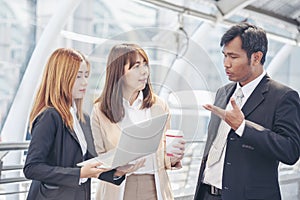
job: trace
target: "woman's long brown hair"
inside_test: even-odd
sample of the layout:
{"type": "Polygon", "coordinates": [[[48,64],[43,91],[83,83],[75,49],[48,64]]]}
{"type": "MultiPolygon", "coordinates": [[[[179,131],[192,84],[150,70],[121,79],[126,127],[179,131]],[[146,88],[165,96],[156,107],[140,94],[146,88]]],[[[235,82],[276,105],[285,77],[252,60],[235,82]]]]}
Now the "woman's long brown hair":
{"type": "MultiPolygon", "coordinates": [[[[43,77],[37,93],[35,99],[32,110],[30,114],[30,125],[29,130],[31,131],[33,122],[38,115],[46,109],[50,107],[54,107],[61,116],[63,121],[67,127],[73,130],[73,121],[72,116],[70,112],[70,108],[72,105],[72,91],[77,75],[79,69],[82,62],[86,63],[89,70],[90,70],[90,64],[82,53],[73,49],[67,48],[59,48],[53,52],[48,61],[45,67],[43,77]]],[[[77,108],[77,114],[80,121],[85,122],[84,117],[82,110],[83,99],[74,100],[77,108]]]]}
{"type": "MultiPolygon", "coordinates": [[[[146,53],[142,48],[135,44],[118,44],[113,47],[110,52],[108,57],[106,69],[106,78],[104,88],[101,95],[96,99],[95,103],[100,102],[100,106],[99,108],[106,116],[111,122],[116,123],[122,120],[125,115],[123,105],[122,77],[125,74],[124,66],[129,63],[129,69],[135,65],[138,54],[144,58],[145,62],[149,65],[149,61],[148,57],[146,53]]],[[[155,100],[152,87],[150,82],[150,78],[148,77],[147,83],[144,89],[142,90],[144,98],[141,109],[145,108],[149,108],[154,104],[155,100]]]]}

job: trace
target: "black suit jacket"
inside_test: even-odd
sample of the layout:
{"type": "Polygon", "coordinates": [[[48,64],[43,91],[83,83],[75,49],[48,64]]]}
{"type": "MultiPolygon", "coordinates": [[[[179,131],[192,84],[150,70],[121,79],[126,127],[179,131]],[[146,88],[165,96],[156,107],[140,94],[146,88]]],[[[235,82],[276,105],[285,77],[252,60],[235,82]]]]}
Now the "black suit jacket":
{"type": "MultiPolygon", "coordinates": [[[[222,184],[222,199],[227,200],[237,200],[256,199],[277,200],[281,199],[280,190],[278,180],[278,166],[279,162],[292,165],[298,160],[300,153],[300,103],[299,96],[297,92],[271,79],[267,74],[260,82],[243,106],[242,111],[245,115],[246,125],[242,137],[240,137],[232,130],[228,133],[222,184]]],[[[201,199],[199,194],[203,177],[203,173],[210,148],[218,130],[221,119],[212,113],[208,129],[208,136],[200,169],[199,177],[196,192],[194,199],[199,200],[201,199]]],[[[230,83],[217,91],[214,105],[225,108],[236,87],[236,83],[230,83]]]]}
{"type": "MultiPolygon", "coordinates": [[[[33,124],[32,132],[32,136],[24,168],[24,174],[26,178],[33,180],[27,197],[28,200],[39,200],[48,199],[63,200],[67,199],[78,200],[90,200],[90,179],[86,182],[80,185],[79,186],[80,172],[80,168],[76,166],[76,164],[90,158],[94,157],[96,154],[92,137],[89,117],[85,115],[86,124],[81,124],[88,146],[88,150],[85,157],[82,156],[81,148],[75,133],[71,131],[65,126],[59,113],[53,108],[48,108],[36,118],[33,124]]],[[[124,179],[124,177],[115,182],[113,179],[114,170],[100,174],[100,179],[116,184],[120,184],[124,179]]]]}

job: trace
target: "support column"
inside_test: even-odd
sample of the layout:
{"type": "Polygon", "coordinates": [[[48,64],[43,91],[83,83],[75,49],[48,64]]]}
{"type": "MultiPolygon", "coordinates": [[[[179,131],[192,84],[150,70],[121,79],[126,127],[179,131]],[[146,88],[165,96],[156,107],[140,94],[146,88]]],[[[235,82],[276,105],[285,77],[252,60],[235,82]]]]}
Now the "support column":
{"type": "MultiPolygon", "coordinates": [[[[53,40],[54,42],[67,21],[68,17],[72,14],[82,0],[62,0],[46,27],[43,32],[32,55],[27,68],[13,102],[3,127],[1,134],[3,142],[17,142],[24,141],[27,130],[29,114],[39,81],[45,65],[46,61],[53,49],[54,45],[53,40]]],[[[5,164],[10,165],[21,164],[23,152],[15,152],[10,152],[6,157],[4,161],[5,164]]],[[[17,185],[8,185],[6,187],[6,191],[13,191],[18,190],[17,185]]],[[[6,199],[11,200],[19,199],[19,195],[14,196],[9,194],[6,199]]],[[[21,172],[16,172],[8,175],[12,176],[10,177],[19,176],[21,172]]]]}
{"type": "Polygon", "coordinates": [[[266,70],[271,77],[272,77],[273,73],[274,75],[276,71],[283,66],[285,66],[286,65],[282,62],[285,62],[287,57],[289,56],[291,52],[296,46],[291,45],[287,44],[285,44],[280,50],[273,58],[272,60],[268,66],[266,70]]]}

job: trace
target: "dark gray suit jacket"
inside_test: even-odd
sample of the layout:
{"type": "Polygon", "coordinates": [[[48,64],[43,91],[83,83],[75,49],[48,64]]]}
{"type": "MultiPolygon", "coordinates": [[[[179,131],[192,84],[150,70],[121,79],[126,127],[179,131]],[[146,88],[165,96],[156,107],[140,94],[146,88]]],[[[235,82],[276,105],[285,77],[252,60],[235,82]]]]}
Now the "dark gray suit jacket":
{"type": "MultiPolygon", "coordinates": [[[[27,197],[28,200],[41,200],[45,199],[62,200],[70,199],[75,200],[90,200],[90,179],[86,182],[80,185],[79,186],[80,169],[76,164],[90,158],[96,156],[93,139],[91,132],[90,121],[89,117],[85,115],[86,124],[81,124],[88,146],[88,151],[85,157],[82,156],[81,148],[75,133],[71,131],[65,126],[59,113],[53,108],[48,108],[36,118],[33,124],[32,132],[32,136],[24,168],[24,174],[26,178],[33,180],[27,197]]],[[[101,174],[99,178],[114,184],[120,184],[125,179],[123,177],[117,181],[113,181],[113,175],[115,170],[113,170],[101,174]]]]}
{"type": "MultiPolygon", "coordinates": [[[[229,133],[227,139],[227,147],[225,157],[222,186],[222,199],[227,200],[237,200],[256,199],[277,200],[281,199],[278,178],[278,166],[279,162],[292,165],[298,160],[300,153],[300,103],[299,96],[297,92],[273,80],[267,74],[260,82],[243,106],[242,111],[245,115],[246,125],[242,137],[239,137],[232,129],[229,133]]],[[[200,200],[200,194],[201,182],[203,178],[203,173],[210,148],[215,137],[220,123],[220,118],[212,113],[208,129],[208,136],[206,145],[200,170],[196,193],[194,199],[200,200]]],[[[216,96],[214,105],[225,108],[236,87],[236,83],[231,83],[218,90],[216,96]]]]}

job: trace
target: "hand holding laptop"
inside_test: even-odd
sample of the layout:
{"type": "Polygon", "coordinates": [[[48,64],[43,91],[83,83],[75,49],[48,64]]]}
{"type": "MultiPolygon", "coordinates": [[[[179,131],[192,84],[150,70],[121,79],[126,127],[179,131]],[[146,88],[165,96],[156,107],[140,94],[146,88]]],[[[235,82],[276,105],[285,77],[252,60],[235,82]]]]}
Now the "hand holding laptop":
{"type": "Polygon", "coordinates": [[[92,177],[96,178],[99,177],[100,174],[104,172],[108,171],[111,169],[103,168],[100,167],[102,164],[98,162],[93,162],[95,163],[87,163],[86,165],[82,166],[81,170],[80,171],[80,178],[88,178],[92,177]]]}
{"type": "Polygon", "coordinates": [[[113,169],[117,168],[121,166],[126,166],[130,161],[136,160],[145,156],[156,152],[161,141],[165,125],[168,117],[168,112],[163,114],[144,121],[134,124],[133,124],[122,129],[122,133],[119,140],[118,145],[113,149],[101,154],[96,157],[77,164],[79,166],[83,166],[87,163],[94,162],[98,162],[103,164],[98,168],[104,168],[113,169]]]}
{"type": "Polygon", "coordinates": [[[138,170],[139,168],[144,167],[145,161],[147,160],[143,159],[139,159],[135,164],[127,164],[116,168],[116,170],[115,175],[118,176],[122,176],[126,174],[132,173],[138,170]]]}

